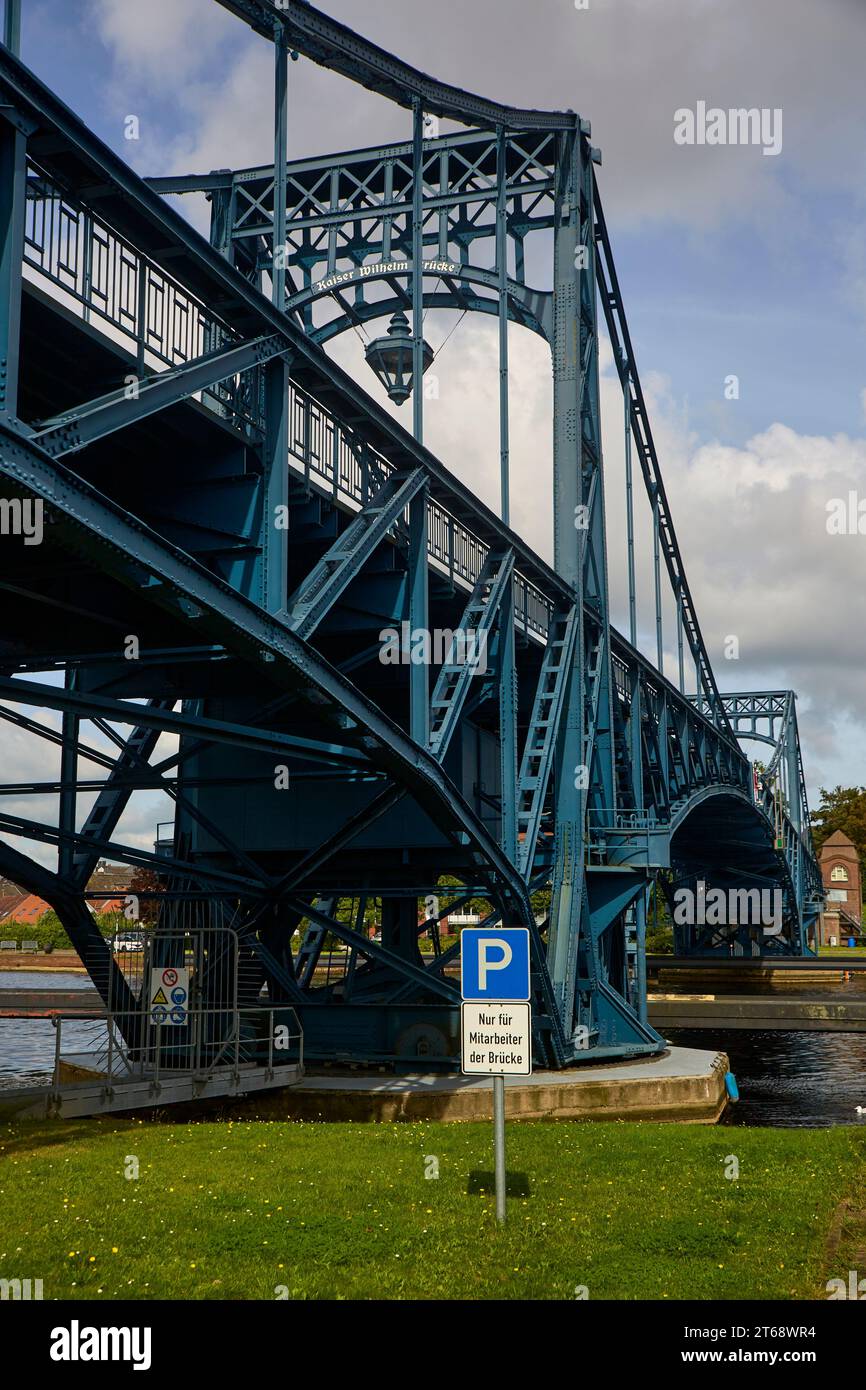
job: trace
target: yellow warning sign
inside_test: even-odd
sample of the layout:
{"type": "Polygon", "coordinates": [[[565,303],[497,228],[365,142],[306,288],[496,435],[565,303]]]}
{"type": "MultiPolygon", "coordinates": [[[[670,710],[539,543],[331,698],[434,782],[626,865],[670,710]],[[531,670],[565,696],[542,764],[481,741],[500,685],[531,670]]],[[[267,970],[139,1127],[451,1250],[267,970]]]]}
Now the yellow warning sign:
{"type": "Polygon", "coordinates": [[[161,1027],[183,1026],[189,1023],[190,970],[185,966],[166,966],[151,967],[150,990],[149,995],[151,1022],[161,1027]]]}

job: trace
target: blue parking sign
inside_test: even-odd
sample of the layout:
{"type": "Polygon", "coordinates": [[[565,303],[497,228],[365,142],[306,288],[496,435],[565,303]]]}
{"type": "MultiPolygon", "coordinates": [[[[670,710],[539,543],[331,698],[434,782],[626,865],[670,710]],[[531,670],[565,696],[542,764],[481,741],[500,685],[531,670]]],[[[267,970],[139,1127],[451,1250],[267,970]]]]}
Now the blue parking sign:
{"type": "Polygon", "coordinates": [[[530,958],[529,931],[525,928],[465,928],[461,935],[461,975],[462,995],[465,1000],[527,1002],[530,998],[530,958]]]}

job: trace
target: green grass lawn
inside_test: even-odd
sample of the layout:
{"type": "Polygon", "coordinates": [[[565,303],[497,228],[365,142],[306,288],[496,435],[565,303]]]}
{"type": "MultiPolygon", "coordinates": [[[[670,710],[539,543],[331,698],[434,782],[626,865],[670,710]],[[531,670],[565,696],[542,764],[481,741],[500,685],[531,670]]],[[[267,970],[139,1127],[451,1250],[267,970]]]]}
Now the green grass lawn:
{"type": "Polygon", "coordinates": [[[291,1298],[572,1298],[581,1284],[593,1299],[821,1298],[829,1275],[845,1275],[863,1232],[856,1214],[866,1211],[866,1129],[780,1130],[646,1124],[525,1123],[508,1126],[509,1172],[526,1175],[531,1195],[509,1200],[507,1228],[496,1227],[491,1195],[466,1195],[470,1172],[492,1168],[491,1126],[476,1124],[330,1125],[255,1121],[182,1124],[105,1120],[0,1129],[0,1278],[43,1278],[45,1298],[272,1299],[283,1285],[291,1298]],[[826,1253],[834,1214],[842,1198],[849,1200],[847,1228],[826,1253]],[[725,1159],[733,1153],[740,1160],[739,1180],[725,1179],[725,1159]],[[131,1155],[138,1161],[138,1180],[123,1176],[131,1155]],[[439,1179],[426,1178],[433,1156],[439,1179]]]}

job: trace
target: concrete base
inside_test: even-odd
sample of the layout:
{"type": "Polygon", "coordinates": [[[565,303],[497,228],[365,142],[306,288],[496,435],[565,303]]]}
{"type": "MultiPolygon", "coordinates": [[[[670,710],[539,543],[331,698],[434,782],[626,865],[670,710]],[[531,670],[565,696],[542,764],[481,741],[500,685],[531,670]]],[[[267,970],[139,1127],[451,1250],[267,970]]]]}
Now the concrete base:
{"type": "Polygon", "coordinates": [[[816,999],[714,995],[669,994],[648,996],[648,1015],[650,1023],[663,1033],[674,1028],[691,1029],[711,1029],[845,1032],[866,1033],[866,1000],[860,998],[843,1000],[838,998],[816,999]]]}
{"type": "Polygon", "coordinates": [[[779,994],[795,996],[799,994],[828,995],[838,990],[848,996],[855,994],[866,995],[866,951],[862,951],[858,960],[830,958],[788,960],[780,964],[766,961],[730,959],[694,961],[672,959],[667,965],[659,965],[656,960],[648,969],[649,991],[662,995],[676,993],[701,994],[768,995],[779,994]]]}
{"type": "MultiPolygon", "coordinates": [[[[527,1078],[506,1078],[506,1116],[511,1120],[643,1120],[716,1123],[727,1105],[725,1075],[730,1068],[724,1053],[671,1047],[663,1056],[577,1068],[567,1071],[540,1071],[527,1078]]],[[[454,1075],[375,1076],[358,1072],[309,1074],[290,1091],[269,1093],[255,1098],[254,1113],[262,1118],[353,1122],[486,1121],[492,1116],[492,1080],[454,1075]]]]}

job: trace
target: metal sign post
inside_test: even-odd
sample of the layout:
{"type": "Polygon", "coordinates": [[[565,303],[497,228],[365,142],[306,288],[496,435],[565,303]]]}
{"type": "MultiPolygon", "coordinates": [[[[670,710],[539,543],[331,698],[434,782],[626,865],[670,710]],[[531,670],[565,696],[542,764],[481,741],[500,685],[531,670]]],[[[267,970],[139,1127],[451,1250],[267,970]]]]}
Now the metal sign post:
{"type": "Polygon", "coordinates": [[[461,1009],[462,1070],[465,1075],[488,1075],[493,1077],[494,1159],[497,1222],[503,1224],[506,1218],[505,1075],[531,1075],[531,1029],[529,933],[525,928],[503,928],[491,930],[466,928],[461,935],[461,979],[463,1003],[461,1009]]]}
{"type": "Polygon", "coordinates": [[[493,1083],[494,1107],[494,1158],[496,1205],[496,1216],[499,1223],[504,1225],[506,1218],[506,1164],[505,1141],[505,1089],[504,1076],[494,1076],[493,1083]]]}

